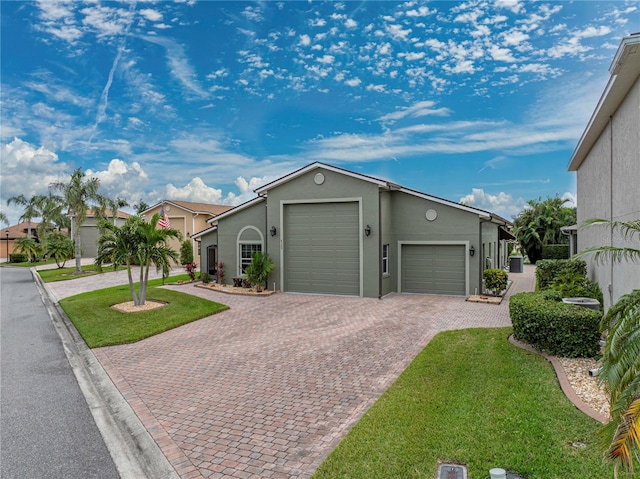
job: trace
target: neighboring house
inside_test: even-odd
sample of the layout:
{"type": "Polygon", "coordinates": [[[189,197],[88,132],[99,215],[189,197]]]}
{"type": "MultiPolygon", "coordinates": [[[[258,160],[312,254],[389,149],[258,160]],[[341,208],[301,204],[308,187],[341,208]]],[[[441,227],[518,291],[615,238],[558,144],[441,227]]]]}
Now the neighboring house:
{"type": "MultiPolygon", "coordinates": [[[[164,200],[141,213],[148,220],[156,213],[161,214],[163,210],[169,219],[170,227],[179,231],[184,239],[191,239],[195,263],[199,262],[198,257],[200,254],[196,241],[192,239],[193,235],[210,227],[209,221],[215,220],[217,216],[231,209],[231,206],[192,202],[173,200],[164,200]]],[[[171,240],[170,245],[179,255],[180,249],[180,240],[171,240]]]]}
{"type": "MultiPolygon", "coordinates": [[[[572,156],[568,169],[577,172],[577,214],[578,228],[567,228],[566,232],[577,237],[577,246],[573,248],[579,251],[594,246],[638,247],[637,239],[632,243],[602,227],[579,228],[586,219],[597,218],[620,221],[640,220],[640,33],[623,38],[609,69],[611,75],[606,87],[572,156]]],[[[624,262],[616,265],[609,261],[597,265],[591,256],[587,258],[589,274],[592,280],[598,282],[604,295],[605,308],[616,302],[622,295],[640,287],[640,264],[624,262]]]]}
{"type": "Polygon", "coordinates": [[[378,297],[394,292],[464,295],[480,292],[483,270],[488,267],[503,268],[507,259],[506,242],[515,238],[507,231],[511,225],[508,221],[488,212],[411,190],[383,180],[320,163],[313,163],[256,190],[258,197],[216,217],[217,225],[195,235],[202,243],[201,269],[215,276],[217,261],[223,262],[226,283],[241,275],[255,251],[267,251],[276,265],[269,277],[268,288],[281,291],[378,297]]]}
{"type": "MultiPolygon", "coordinates": [[[[14,251],[16,245],[15,240],[28,236],[28,222],[23,222],[21,223],[3,228],[0,239],[0,257],[7,261],[10,255],[18,251],[14,251]]],[[[39,224],[38,222],[31,221],[31,237],[37,241],[38,241],[38,233],[37,228],[39,224]]]]}
{"type": "MultiPolygon", "coordinates": [[[[96,214],[95,210],[92,209],[87,211],[87,216],[81,227],[80,235],[81,237],[81,256],[84,258],[95,258],[97,254],[98,242],[101,233],[97,225],[101,217],[96,214]]],[[[111,210],[105,208],[104,214],[108,219],[112,220],[115,225],[122,226],[130,214],[120,211],[114,216],[111,210]]],[[[75,240],[75,233],[72,226],[71,240],[75,240]]]]}

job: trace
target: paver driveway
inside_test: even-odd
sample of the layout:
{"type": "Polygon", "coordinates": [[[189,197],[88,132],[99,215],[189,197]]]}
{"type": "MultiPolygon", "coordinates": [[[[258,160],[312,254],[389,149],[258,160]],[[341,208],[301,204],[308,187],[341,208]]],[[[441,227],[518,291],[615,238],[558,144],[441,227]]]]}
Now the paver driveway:
{"type": "MultiPolygon", "coordinates": [[[[134,344],[96,349],[94,353],[177,471],[183,478],[270,478],[309,477],[355,422],[394,380],[436,333],[443,330],[473,327],[510,326],[507,300],[499,306],[466,302],[461,298],[438,296],[392,295],[379,299],[284,294],[262,297],[232,296],[187,285],[171,287],[227,304],[231,309],[134,344]]],[[[514,282],[509,294],[533,288],[533,269],[512,276],[514,282]]]]}

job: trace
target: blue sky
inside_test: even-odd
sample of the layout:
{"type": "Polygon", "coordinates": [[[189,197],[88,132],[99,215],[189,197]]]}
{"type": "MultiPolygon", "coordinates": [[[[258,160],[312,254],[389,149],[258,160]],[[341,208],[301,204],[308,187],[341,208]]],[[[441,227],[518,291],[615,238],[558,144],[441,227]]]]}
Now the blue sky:
{"type": "Polygon", "coordinates": [[[78,166],[101,180],[102,194],[153,204],[164,198],[235,205],[253,197],[252,189],[316,160],[388,180],[425,193],[487,209],[511,219],[529,199],[559,194],[575,200],[575,174],[565,171],[572,153],[609,78],[608,67],[622,37],[640,30],[640,1],[545,1],[391,2],[364,1],[330,2],[274,1],[252,2],[192,1],[87,2],[75,1],[1,1],[1,209],[15,223],[22,212],[5,204],[10,196],[46,193],[48,184],[65,179],[78,166]]]}

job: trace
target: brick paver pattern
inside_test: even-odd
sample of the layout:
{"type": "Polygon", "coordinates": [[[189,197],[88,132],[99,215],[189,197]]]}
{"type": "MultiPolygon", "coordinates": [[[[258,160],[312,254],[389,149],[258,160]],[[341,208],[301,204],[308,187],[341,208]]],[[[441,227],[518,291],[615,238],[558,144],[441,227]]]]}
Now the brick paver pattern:
{"type": "Polygon", "coordinates": [[[465,328],[509,326],[508,297],[516,292],[534,289],[533,267],[526,266],[524,273],[509,275],[513,282],[506,299],[499,305],[466,302],[464,298],[441,296],[394,294],[379,299],[292,294],[278,294],[267,297],[232,296],[188,285],[170,287],[229,305],[229,310],[133,344],[96,349],[94,353],[178,473],[182,478],[308,478],[362,415],[439,331],[465,328]]]}

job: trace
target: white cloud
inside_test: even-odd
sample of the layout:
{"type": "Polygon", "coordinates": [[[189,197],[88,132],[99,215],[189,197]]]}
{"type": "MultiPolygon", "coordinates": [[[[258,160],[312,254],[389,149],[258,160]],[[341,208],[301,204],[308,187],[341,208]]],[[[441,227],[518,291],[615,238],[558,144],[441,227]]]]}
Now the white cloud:
{"type": "Polygon", "coordinates": [[[139,163],[135,161],[129,164],[117,158],[111,160],[107,166],[107,170],[86,170],[87,176],[97,177],[100,181],[100,192],[108,197],[114,198],[118,197],[126,199],[138,198],[143,196],[144,186],[148,184],[149,178],[139,163]]]}
{"type": "Polygon", "coordinates": [[[359,86],[362,82],[361,79],[357,78],[352,78],[354,79],[349,79],[344,82],[347,85],[353,87],[359,86]]]}
{"type": "Polygon", "coordinates": [[[510,193],[501,192],[494,194],[486,192],[481,188],[472,188],[472,192],[460,198],[460,202],[477,208],[497,214],[506,219],[510,219],[521,211],[525,204],[525,200],[521,198],[514,198],[510,193]]]}
{"type": "Polygon", "coordinates": [[[38,147],[15,137],[11,142],[0,144],[0,156],[2,160],[2,167],[0,174],[2,211],[9,217],[11,225],[17,223],[22,213],[21,207],[13,205],[6,206],[7,199],[22,194],[28,198],[40,194],[47,194],[49,183],[64,180],[68,165],[60,161],[56,153],[42,146],[38,147]]]}
{"type": "Polygon", "coordinates": [[[309,35],[303,34],[304,35],[300,35],[300,45],[305,46],[309,46],[311,43],[311,39],[309,35]]]}
{"type": "Polygon", "coordinates": [[[165,186],[163,198],[170,199],[217,204],[221,204],[223,198],[221,189],[218,189],[207,186],[201,178],[195,176],[188,184],[183,187],[177,187],[170,183],[165,186]]]}
{"type": "Polygon", "coordinates": [[[356,28],[358,25],[358,23],[354,20],[350,18],[345,21],[345,27],[351,29],[356,28]]]}
{"type": "Polygon", "coordinates": [[[155,22],[161,21],[163,17],[162,13],[157,11],[158,10],[150,9],[142,9],[138,12],[148,20],[155,22]]]}
{"type": "Polygon", "coordinates": [[[503,8],[511,10],[514,13],[518,14],[522,8],[522,6],[519,0],[496,0],[494,5],[498,8],[503,8]]]}

